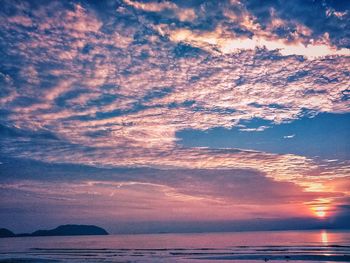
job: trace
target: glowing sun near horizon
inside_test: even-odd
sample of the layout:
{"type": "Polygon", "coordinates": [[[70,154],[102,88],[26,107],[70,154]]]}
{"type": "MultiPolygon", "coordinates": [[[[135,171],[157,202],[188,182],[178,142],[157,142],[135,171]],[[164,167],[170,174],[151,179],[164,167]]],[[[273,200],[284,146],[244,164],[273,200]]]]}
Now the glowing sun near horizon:
{"type": "Polygon", "coordinates": [[[327,214],[326,209],[325,207],[316,207],[312,210],[314,210],[314,214],[319,218],[325,218],[327,214]]]}

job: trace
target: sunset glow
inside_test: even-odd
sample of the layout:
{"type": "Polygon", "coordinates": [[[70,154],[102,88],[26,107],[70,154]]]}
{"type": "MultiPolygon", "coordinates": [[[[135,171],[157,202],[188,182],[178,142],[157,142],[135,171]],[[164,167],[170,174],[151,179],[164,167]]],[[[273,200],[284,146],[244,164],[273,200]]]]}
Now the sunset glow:
{"type": "Polygon", "coordinates": [[[260,1],[256,0],[188,1],[144,1],[138,0],[64,1],[4,0],[0,6],[0,222],[6,227],[20,231],[68,223],[98,223],[114,231],[147,232],[149,223],[160,227],[154,231],[192,231],[196,227],[226,231],[275,229],[299,229],[347,228],[350,216],[350,12],[349,1],[260,1]]]}

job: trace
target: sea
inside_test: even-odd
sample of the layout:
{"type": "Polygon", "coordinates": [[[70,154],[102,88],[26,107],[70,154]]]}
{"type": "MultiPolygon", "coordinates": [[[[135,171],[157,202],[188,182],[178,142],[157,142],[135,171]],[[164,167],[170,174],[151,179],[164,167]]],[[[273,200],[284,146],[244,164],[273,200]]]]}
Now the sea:
{"type": "Polygon", "coordinates": [[[313,230],[315,231],[273,231],[218,233],[176,233],[120,235],[96,236],[37,237],[0,238],[0,263],[10,263],[76,262],[182,262],[199,263],[216,262],[239,262],[243,263],[256,262],[294,262],[298,263],[307,262],[350,262],[350,231],[313,230]]]}

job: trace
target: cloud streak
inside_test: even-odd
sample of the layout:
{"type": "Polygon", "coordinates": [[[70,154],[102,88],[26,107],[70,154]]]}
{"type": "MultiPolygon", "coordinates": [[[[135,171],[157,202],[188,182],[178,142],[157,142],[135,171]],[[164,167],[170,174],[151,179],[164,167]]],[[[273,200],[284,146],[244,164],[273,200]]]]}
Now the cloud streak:
{"type": "MultiPolygon", "coordinates": [[[[305,192],[302,187],[290,182],[279,182],[265,176],[258,171],[246,169],[228,169],[224,170],[198,169],[163,170],[146,168],[110,169],[68,165],[51,165],[19,160],[6,160],[2,171],[11,171],[11,166],[20,164],[27,168],[17,174],[16,178],[5,178],[1,179],[2,206],[14,203],[9,199],[13,194],[23,199],[23,203],[18,208],[23,209],[40,203],[40,211],[52,213],[51,204],[58,203],[57,209],[66,209],[73,205],[75,211],[74,215],[84,213],[87,203],[95,208],[100,213],[94,213],[94,217],[99,218],[112,214],[119,217],[119,220],[135,220],[135,215],[140,220],[156,220],[160,218],[167,220],[180,220],[204,216],[208,219],[222,220],[235,213],[235,218],[246,218],[259,215],[265,217],[279,217],[282,212],[284,217],[299,216],[295,211],[299,211],[300,216],[311,213],[305,200],[316,199],[343,198],[343,193],[335,191],[326,193],[321,191],[305,192]],[[34,175],[37,171],[46,170],[45,177],[39,178],[34,175]],[[208,217],[209,211],[216,211],[218,212],[208,217]],[[85,171],[84,175],[80,174],[81,169],[85,171]],[[258,186],[261,191],[255,191],[258,186]],[[265,209],[271,206],[275,209],[265,209]],[[98,172],[99,177],[95,178],[98,172]],[[73,176],[73,180],[69,179],[73,176]]],[[[333,210],[342,202],[333,203],[333,210]]]]}

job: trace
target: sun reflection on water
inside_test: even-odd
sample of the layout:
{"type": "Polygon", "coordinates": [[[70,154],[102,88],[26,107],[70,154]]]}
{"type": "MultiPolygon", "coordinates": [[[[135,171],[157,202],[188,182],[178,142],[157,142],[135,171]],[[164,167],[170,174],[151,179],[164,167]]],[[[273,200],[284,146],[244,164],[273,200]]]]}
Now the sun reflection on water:
{"type": "MultiPolygon", "coordinates": [[[[321,241],[323,246],[328,246],[329,244],[329,238],[328,234],[326,230],[322,230],[321,233],[321,241]]],[[[323,251],[322,255],[327,256],[331,256],[331,254],[329,250],[327,249],[323,251]]]]}
{"type": "Polygon", "coordinates": [[[328,245],[329,240],[328,242],[328,236],[326,231],[324,230],[322,230],[321,235],[321,240],[323,245],[328,245]]]}

